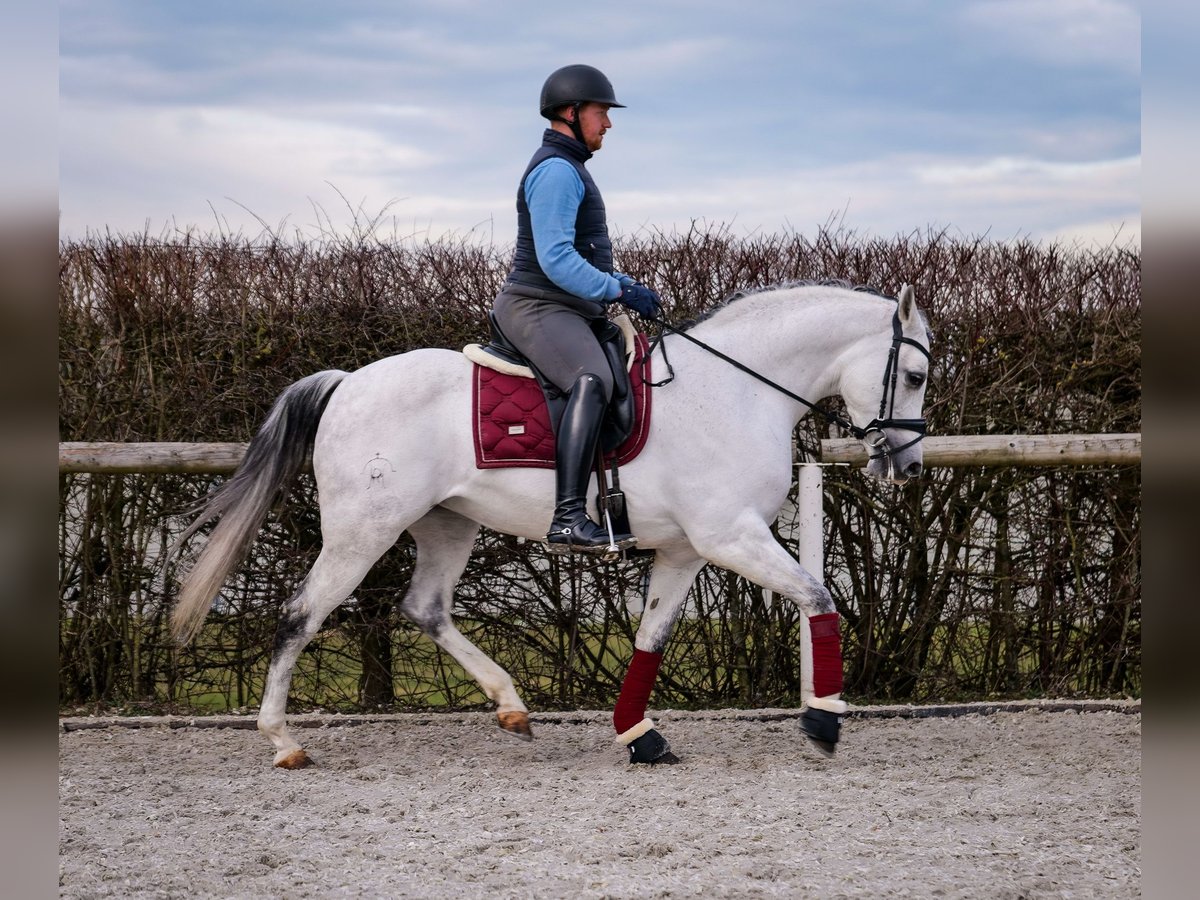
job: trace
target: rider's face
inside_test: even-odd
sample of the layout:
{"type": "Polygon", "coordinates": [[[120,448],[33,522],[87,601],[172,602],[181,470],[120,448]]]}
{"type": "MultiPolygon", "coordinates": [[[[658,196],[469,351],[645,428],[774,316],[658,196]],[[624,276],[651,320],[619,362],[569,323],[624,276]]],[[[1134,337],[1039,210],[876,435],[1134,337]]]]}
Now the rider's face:
{"type": "Polygon", "coordinates": [[[595,152],[601,148],[604,135],[611,125],[608,113],[611,107],[606,104],[588,102],[581,105],[579,112],[579,122],[585,143],[590,151],[595,152]]]}

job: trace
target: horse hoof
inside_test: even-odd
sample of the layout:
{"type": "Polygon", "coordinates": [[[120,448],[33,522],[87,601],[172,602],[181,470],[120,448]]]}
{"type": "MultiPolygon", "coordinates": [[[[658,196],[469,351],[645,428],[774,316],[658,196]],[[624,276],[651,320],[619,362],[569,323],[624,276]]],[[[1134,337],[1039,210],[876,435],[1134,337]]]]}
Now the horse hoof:
{"type": "Polygon", "coordinates": [[[274,762],[275,767],[291,770],[301,769],[313,765],[311,758],[301,749],[296,749],[285,754],[274,762]]]}
{"type": "Polygon", "coordinates": [[[818,740],[808,735],[810,743],[820,754],[826,758],[834,758],[836,754],[836,744],[818,740]]]}
{"type": "Polygon", "coordinates": [[[627,745],[630,752],[629,764],[670,765],[679,763],[680,759],[671,751],[668,743],[657,730],[652,729],[627,745]]]}
{"type": "Polygon", "coordinates": [[[835,755],[836,745],[840,737],[840,731],[843,717],[839,714],[815,708],[805,708],[800,717],[800,726],[802,731],[818,751],[827,758],[831,758],[835,755]]]}
{"type": "Polygon", "coordinates": [[[523,711],[510,711],[497,713],[498,724],[501,729],[507,733],[526,741],[533,741],[533,736],[527,712],[523,711]]]}

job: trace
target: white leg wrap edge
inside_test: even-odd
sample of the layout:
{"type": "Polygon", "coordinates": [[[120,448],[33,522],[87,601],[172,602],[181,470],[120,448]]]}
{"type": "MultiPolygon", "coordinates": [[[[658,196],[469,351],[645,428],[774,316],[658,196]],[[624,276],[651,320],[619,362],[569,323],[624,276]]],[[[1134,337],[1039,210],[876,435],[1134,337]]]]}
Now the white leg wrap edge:
{"type": "Polygon", "coordinates": [[[810,708],[822,710],[841,715],[846,713],[848,709],[848,705],[845,701],[832,697],[816,698],[814,697],[807,700],[805,705],[810,708]]]}
{"type": "Polygon", "coordinates": [[[628,746],[632,742],[654,728],[654,722],[649,718],[644,718],[641,722],[621,734],[617,735],[616,742],[624,746],[628,746]]]}

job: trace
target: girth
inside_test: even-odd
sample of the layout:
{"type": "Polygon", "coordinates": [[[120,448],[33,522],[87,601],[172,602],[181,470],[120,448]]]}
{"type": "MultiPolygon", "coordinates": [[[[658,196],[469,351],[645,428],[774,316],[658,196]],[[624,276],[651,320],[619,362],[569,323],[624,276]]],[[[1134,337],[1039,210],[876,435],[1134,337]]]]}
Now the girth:
{"type": "MultiPolygon", "coordinates": [[[[606,454],[613,453],[633,432],[635,414],[635,404],[630,381],[624,337],[620,328],[608,319],[597,319],[590,323],[612,371],[614,388],[612,397],[607,407],[600,435],[601,450],[606,454]]],[[[513,365],[526,366],[533,372],[546,400],[551,426],[556,435],[569,394],[549,381],[504,335],[493,313],[489,311],[488,315],[492,341],[480,347],[483,351],[513,365]]]]}

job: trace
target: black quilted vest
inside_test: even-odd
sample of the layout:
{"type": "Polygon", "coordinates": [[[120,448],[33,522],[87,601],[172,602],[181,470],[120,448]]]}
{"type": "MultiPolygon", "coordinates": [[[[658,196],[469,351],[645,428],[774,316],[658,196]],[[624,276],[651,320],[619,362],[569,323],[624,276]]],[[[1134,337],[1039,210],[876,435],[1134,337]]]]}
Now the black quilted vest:
{"type": "Polygon", "coordinates": [[[612,247],[607,228],[605,207],[599,191],[584,164],[592,155],[581,142],[551,129],[545,129],[542,146],[534,154],[521,179],[517,197],[518,228],[514,255],[509,280],[544,289],[562,291],[547,276],[539,265],[536,254],[529,209],[525,197],[525,180],[533,169],[548,158],[555,157],[564,159],[575,167],[584,185],[584,194],[578,210],[575,225],[575,250],[592,266],[607,273],[613,272],[612,247]]]}

